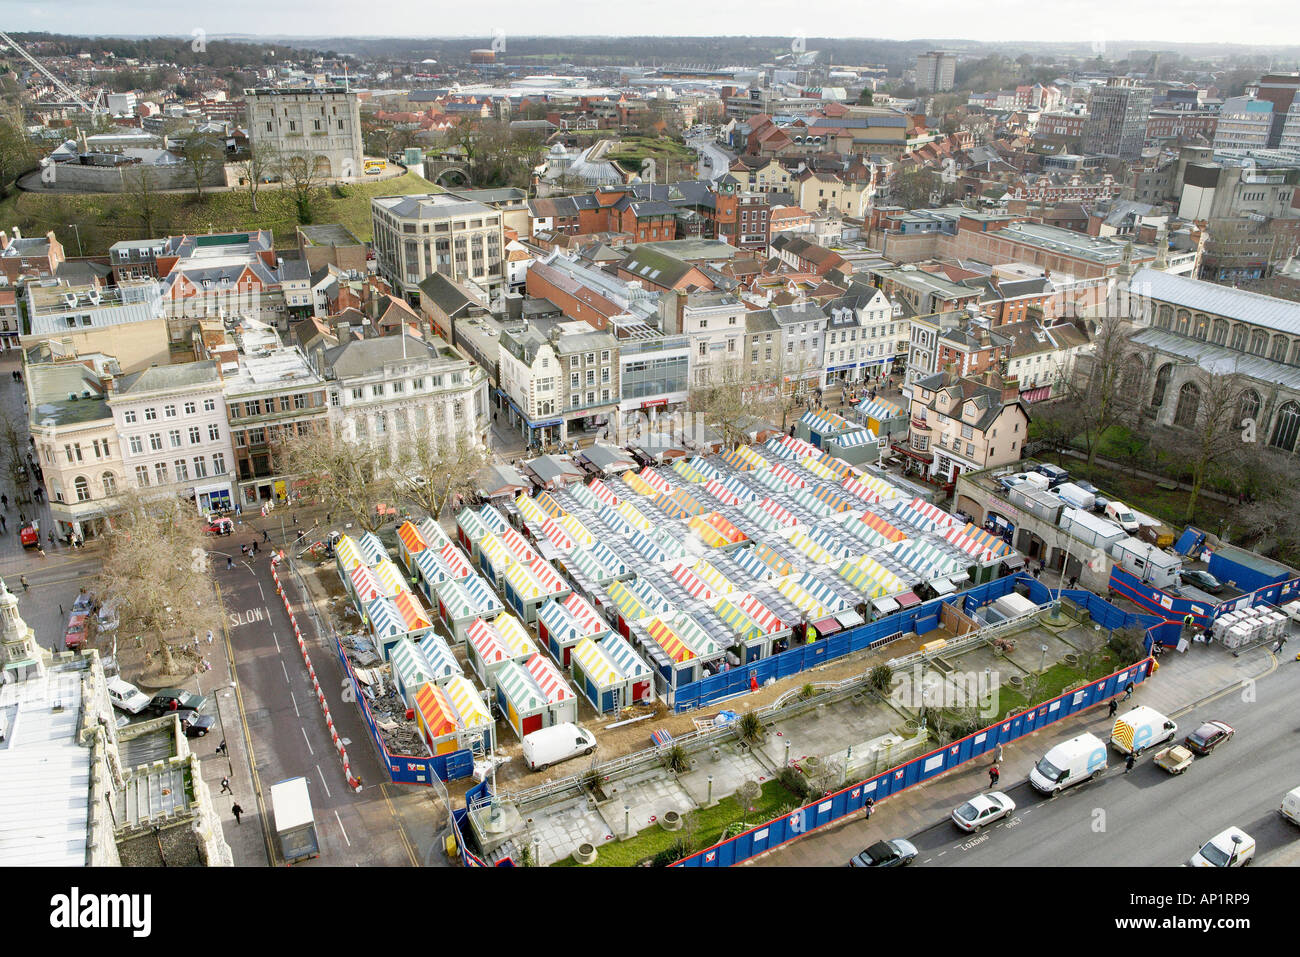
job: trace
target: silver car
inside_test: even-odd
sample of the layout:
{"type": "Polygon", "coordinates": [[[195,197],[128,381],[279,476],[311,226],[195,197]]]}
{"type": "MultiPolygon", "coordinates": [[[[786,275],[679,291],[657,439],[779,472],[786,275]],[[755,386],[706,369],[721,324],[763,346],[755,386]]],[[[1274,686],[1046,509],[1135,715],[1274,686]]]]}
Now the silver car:
{"type": "Polygon", "coordinates": [[[953,811],[951,816],[954,823],[960,830],[967,832],[974,831],[992,822],[1008,816],[1015,810],[1016,804],[1002,792],[991,791],[979,794],[963,804],[953,811]]]}

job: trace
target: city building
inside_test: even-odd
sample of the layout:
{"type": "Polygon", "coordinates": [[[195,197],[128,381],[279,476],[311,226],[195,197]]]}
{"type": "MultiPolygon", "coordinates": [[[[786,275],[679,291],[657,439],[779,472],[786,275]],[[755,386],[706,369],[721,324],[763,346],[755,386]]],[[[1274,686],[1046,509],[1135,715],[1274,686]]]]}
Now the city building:
{"type": "Polygon", "coordinates": [[[0,351],[10,351],[20,348],[20,335],[22,328],[20,312],[16,290],[0,288],[0,351]]]}
{"type": "Polygon", "coordinates": [[[21,279],[37,279],[53,277],[58,267],[66,258],[64,248],[52,230],[41,237],[24,238],[15,226],[12,237],[6,231],[0,230],[0,268],[11,286],[21,279]]]}
{"type": "Polygon", "coordinates": [[[619,381],[618,340],[608,333],[594,331],[585,323],[572,322],[552,325],[546,333],[532,323],[501,332],[498,359],[499,388],[507,406],[507,421],[532,445],[543,446],[568,440],[576,433],[606,428],[622,402],[619,381]]]}
{"type": "Polygon", "coordinates": [[[170,361],[169,337],[159,284],[151,280],[139,280],[104,289],[95,283],[73,285],[67,282],[30,282],[26,284],[27,314],[30,331],[18,339],[24,348],[46,344],[54,355],[68,357],[101,353],[115,357],[123,373],[135,372],[154,364],[165,364],[170,361]]]}
{"type": "Polygon", "coordinates": [[[910,402],[911,420],[906,446],[894,445],[895,449],[910,458],[927,478],[944,483],[954,483],[962,472],[980,470],[1017,461],[1022,455],[1028,432],[1029,416],[1020,399],[1017,384],[992,371],[978,377],[966,378],[946,370],[916,381],[910,402]]]}
{"type": "Polygon", "coordinates": [[[1274,120],[1272,103],[1267,100],[1259,100],[1251,97],[1241,96],[1226,99],[1220,109],[1213,142],[1215,153],[1224,153],[1268,148],[1274,120]]]}
{"type": "Polygon", "coordinates": [[[899,357],[906,359],[908,322],[895,315],[894,306],[881,289],[854,284],[846,295],[829,301],[824,308],[829,317],[826,335],[826,379],[828,384],[836,382],[848,383],[880,378],[891,374],[899,357]]]}
{"type": "Polygon", "coordinates": [[[1088,116],[1083,135],[1083,148],[1085,153],[1128,159],[1139,158],[1145,140],[1153,92],[1150,88],[1139,86],[1128,77],[1111,77],[1105,86],[1096,87],[1092,92],[1088,108],[1088,116]]]}
{"type": "Polygon", "coordinates": [[[916,87],[917,91],[944,92],[954,89],[957,54],[952,52],[930,51],[916,56],[916,87]]]}
{"type": "Polygon", "coordinates": [[[501,213],[487,205],[447,193],[436,193],[374,198],[371,203],[374,248],[379,272],[398,294],[418,305],[419,283],[433,273],[440,273],[455,281],[471,280],[495,295],[506,285],[503,258],[504,236],[501,213]]]}
{"type": "Polygon", "coordinates": [[[290,163],[302,163],[323,179],[360,178],[363,174],[363,143],[358,94],[341,87],[294,88],[257,88],[244,90],[250,146],[254,150],[265,149],[269,154],[283,156],[290,163]]]}
{"type": "Polygon", "coordinates": [[[691,347],[691,387],[703,387],[726,380],[728,372],[739,371],[743,364],[747,309],[743,301],[733,294],[719,290],[687,292],[681,288],[660,299],[660,326],[667,335],[686,335],[691,347]]]}

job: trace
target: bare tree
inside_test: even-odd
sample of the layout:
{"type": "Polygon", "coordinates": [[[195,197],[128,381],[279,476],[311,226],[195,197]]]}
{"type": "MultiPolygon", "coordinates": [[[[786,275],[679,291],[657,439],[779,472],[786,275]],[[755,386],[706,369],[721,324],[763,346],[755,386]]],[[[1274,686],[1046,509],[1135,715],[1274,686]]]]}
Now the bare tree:
{"type": "Polygon", "coordinates": [[[317,494],[328,507],[351,516],[363,529],[374,532],[382,523],[376,507],[393,492],[394,486],[390,474],[391,460],[386,448],[350,439],[324,428],[285,438],[275,449],[277,468],[286,474],[304,475],[315,488],[317,494]]]}
{"type": "Polygon", "coordinates": [[[311,153],[293,152],[282,155],[277,169],[284,187],[292,197],[295,204],[298,222],[302,224],[310,224],[312,220],[312,207],[318,189],[324,182],[325,176],[315,162],[315,158],[311,153]]]}
{"type": "Polygon", "coordinates": [[[751,402],[751,392],[739,363],[730,361],[721,368],[720,375],[713,376],[704,384],[690,390],[688,397],[688,410],[701,417],[706,424],[717,430],[728,449],[744,443],[747,437],[741,426],[742,422],[754,412],[751,402]]]}
{"type": "Polygon", "coordinates": [[[1160,440],[1171,460],[1181,462],[1191,477],[1191,488],[1183,517],[1187,522],[1192,520],[1204,483],[1211,466],[1230,467],[1232,462],[1240,457],[1245,445],[1242,425],[1237,421],[1244,381],[1238,373],[1213,373],[1198,368],[1181,388],[1174,428],[1160,431],[1160,440]]]}
{"type": "Polygon", "coordinates": [[[405,442],[397,455],[395,465],[397,495],[401,500],[436,519],[450,505],[477,491],[479,472],[488,464],[490,456],[486,447],[471,432],[458,432],[455,437],[437,437],[424,431],[405,442]]]}
{"type": "Polygon", "coordinates": [[[121,633],[150,640],[159,655],[163,674],[178,673],[170,638],[184,638],[212,625],[210,562],[199,520],[171,496],[149,498],[130,492],[118,496],[119,511],[113,515],[111,531],[105,536],[107,548],[96,584],[98,591],[116,601],[121,633]]]}
{"type": "Polygon", "coordinates": [[[185,162],[194,186],[197,199],[202,200],[204,187],[217,171],[223,167],[225,155],[224,144],[211,135],[193,132],[188,137],[181,155],[185,162]]]}
{"type": "Polygon", "coordinates": [[[1072,373],[1063,380],[1063,400],[1077,410],[1086,447],[1088,470],[1093,468],[1101,441],[1112,427],[1132,422],[1140,400],[1131,380],[1130,361],[1139,354],[1131,339],[1132,329],[1125,319],[1115,316],[1108,316],[1100,320],[1094,332],[1091,349],[1076,356],[1072,373]]]}
{"type": "Polygon", "coordinates": [[[145,237],[152,237],[154,232],[155,219],[159,211],[159,199],[157,190],[146,167],[139,165],[126,174],[127,194],[130,198],[131,213],[139,219],[145,237]]]}
{"type": "Polygon", "coordinates": [[[278,160],[273,147],[266,145],[256,146],[251,144],[247,154],[235,164],[241,177],[244,181],[250,204],[250,208],[253,213],[258,213],[258,194],[264,179],[278,172],[278,160]]]}

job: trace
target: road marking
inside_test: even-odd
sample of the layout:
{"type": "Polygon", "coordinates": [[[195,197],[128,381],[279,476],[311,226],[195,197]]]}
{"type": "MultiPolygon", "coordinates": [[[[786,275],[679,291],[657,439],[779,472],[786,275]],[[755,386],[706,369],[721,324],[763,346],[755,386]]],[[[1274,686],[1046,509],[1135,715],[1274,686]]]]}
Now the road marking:
{"type": "Polygon", "coordinates": [[[420,866],[415,851],[404,826],[394,807],[386,784],[381,782],[379,788],[396,826],[401,843],[406,850],[412,866],[416,867],[420,866]]]}
{"type": "Polygon", "coordinates": [[[265,597],[260,580],[257,580],[257,584],[259,589],[259,594],[262,599],[265,600],[265,597]]]}
{"type": "Polygon", "coordinates": [[[282,658],[281,662],[282,666],[282,670],[286,679],[286,683],[289,684],[290,680],[287,672],[287,668],[282,658]]]}
{"type": "Polygon", "coordinates": [[[291,700],[294,706],[296,716],[301,717],[298,707],[296,703],[296,698],[291,691],[291,700]]]}
{"type": "Polygon", "coordinates": [[[281,653],[280,645],[279,647],[278,642],[278,638],[274,630],[272,633],[274,642],[277,649],[277,653],[281,653]]]}
{"type": "Polygon", "coordinates": [[[339,815],[337,810],[334,812],[341,831],[349,847],[351,846],[350,841],[342,824],[341,819],[339,815]]]}
{"type": "Polygon", "coordinates": [[[309,749],[309,754],[314,755],[314,750],[311,746],[304,729],[300,727],[300,731],[302,731],[302,733],[309,749]]]}
{"type": "Polygon", "coordinates": [[[332,796],[329,790],[328,785],[319,764],[316,765],[316,766],[323,785],[326,791],[327,797],[332,797],[332,796]]]}

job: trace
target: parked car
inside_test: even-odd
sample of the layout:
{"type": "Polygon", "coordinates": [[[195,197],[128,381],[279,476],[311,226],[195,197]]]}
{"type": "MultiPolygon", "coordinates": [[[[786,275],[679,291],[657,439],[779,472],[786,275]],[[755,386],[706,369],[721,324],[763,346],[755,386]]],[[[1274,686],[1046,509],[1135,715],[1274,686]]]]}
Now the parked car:
{"type": "Polygon", "coordinates": [[[1300,825],[1300,787],[1295,787],[1285,795],[1279,808],[1279,813],[1285,818],[1295,824],[1300,825]]]}
{"type": "Polygon", "coordinates": [[[1187,864],[1196,867],[1247,867],[1253,859],[1256,845],[1254,840],[1242,830],[1234,826],[1228,828],[1208,841],[1198,849],[1187,864]]]}
{"type": "Polygon", "coordinates": [[[1218,720],[1205,722],[1184,738],[1184,744],[1197,754],[1202,755],[1208,754],[1228,739],[1235,733],[1235,729],[1223,722],[1218,720]]]}
{"type": "Polygon", "coordinates": [[[217,518],[209,521],[206,528],[206,534],[217,536],[226,536],[232,534],[233,530],[233,522],[227,518],[217,518]]]}
{"type": "Polygon", "coordinates": [[[204,714],[195,710],[182,710],[177,713],[184,731],[187,737],[200,737],[206,735],[215,724],[216,720],[213,715],[204,714]]]}
{"type": "Polygon", "coordinates": [[[888,867],[905,866],[914,860],[918,852],[915,846],[905,839],[904,838],[880,841],[868,847],[849,860],[849,867],[888,867]]]}
{"type": "Polygon", "coordinates": [[[969,832],[978,829],[992,822],[1005,817],[1014,812],[1016,804],[1002,792],[992,791],[979,794],[954,810],[951,816],[954,823],[961,831],[969,832]]]}
{"type": "Polygon", "coordinates": [[[70,615],[65,634],[65,648],[69,650],[78,650],[85,645],[88,637],[87,630],[88,615],[84,613],[75,613],[70,615]]]}
{"type": "Polygon", "coordinates": [[[131,714],[138,714],[150,705],[151,699],[132,684],[119,677],[110,678],[107,684],[107,689],[110,701],[114,706],[131,714]]]}
{"type": "Polygon", "coordinates": [[[173,710],[172,703],[176,704],[176,710],[201,710],[207,703],[206,697],[181,689],[169,688],[161,690],[154,695],[150,702],[149,707],[150,712],[156,715],[161,715],[173,710]]]}
{"type": "Polygon", "coordinates": [[[88,613],[92,608],[94,604],[94,600],[93,596],[86,592],[81,592],[74,601],[72,611],[75,613],[88,613]]]}
{"type": "Polygon", "coordinates": [[[1112,499],[1107,505],[1104,510],[1106,517],[1122,527],[1126,532],[1134,533],[1141,527],[1135,512],[1123,503],[1112,499]]]}
{"type": "Polygon", "coordinates": [[[1186,569],[1179,572],[1182,582],[1213,595],[1217,595],[1223,591],[1224,585],[1216,578],[1206,571],[1198,569],[1186,569]]]}

